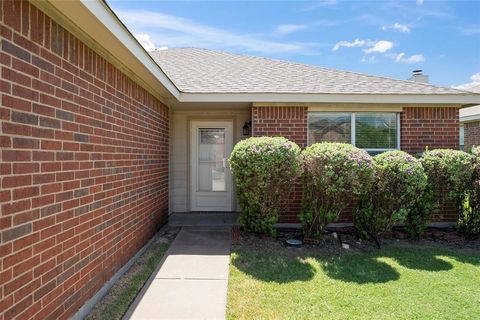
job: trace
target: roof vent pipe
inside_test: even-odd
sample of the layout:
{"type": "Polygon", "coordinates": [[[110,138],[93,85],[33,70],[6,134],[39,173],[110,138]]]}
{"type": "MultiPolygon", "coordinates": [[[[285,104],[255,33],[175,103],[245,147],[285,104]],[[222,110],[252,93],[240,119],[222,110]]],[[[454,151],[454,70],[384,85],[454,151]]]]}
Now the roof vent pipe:
{"type": "Polygon", "coordinates": [[[422,70],[418,69],[417,70],[413,70],[412,75],[408,80],[423,83],[428,83],[428,75],[424,75],[422,70]]]}

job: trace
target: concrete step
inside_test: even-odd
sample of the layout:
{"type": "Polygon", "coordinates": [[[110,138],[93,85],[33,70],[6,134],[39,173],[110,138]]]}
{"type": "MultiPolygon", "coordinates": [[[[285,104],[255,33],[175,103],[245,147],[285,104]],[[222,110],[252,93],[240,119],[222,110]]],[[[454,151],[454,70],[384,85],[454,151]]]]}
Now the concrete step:
{"type": "Polygon", "coordinates": [[[190,226],[194,227],[199,226],[232,226],[237,224],[239,213],[237,212],[189,212],[187,213],[173,213],[169,215],[168,224],[173,227],[183,227],[190,226]]]}

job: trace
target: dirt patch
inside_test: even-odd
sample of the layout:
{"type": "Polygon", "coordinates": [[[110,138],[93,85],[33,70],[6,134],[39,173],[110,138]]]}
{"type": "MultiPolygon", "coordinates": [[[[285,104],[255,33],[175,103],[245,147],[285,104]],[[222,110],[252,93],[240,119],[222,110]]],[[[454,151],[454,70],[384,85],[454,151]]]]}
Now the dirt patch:
{"type": "Polygon", "coordinates": [[[132,266],[115,284],[108,292],[105,296],[94,308],[87,318],[91,320],[102,319],[121,319],[131,304],[162,258],[168,247],[176,236],[180,229],[165,226],[155,235],[151,244],[146,250],[132,266]]]}
{"type": "MultiPolygon", "coordinates": [[[[304,242],[300,248],[290,247],[286,245],[285,240],[290,239],[304,240],[301,230],[279,230],[276,238],[260,237],[249,234],[241,233],[238,239],[238,243],[233,246],[248,247],[258,249],[268,252],[275,252],[294,257],[301,255],[328,254],[341,254],[353,251],[365,251],[377,250],[374,242],[369,240],[359,239],[355,233],[351,230],[339,230],[339,232],[330,232],[317,241],[319,243],[308,243],[304,242]]],[[[470,252],[480,252],[480,239],[474,240],[467,240],[459,235],[452,229],[433,229],[427,229],[420,239],[412,239],[404,232],[399,230],[386,234],[381,241],[382,247],[395,246],[404,244],[422,247],[429,246],[434,246],[470,252]]]]}

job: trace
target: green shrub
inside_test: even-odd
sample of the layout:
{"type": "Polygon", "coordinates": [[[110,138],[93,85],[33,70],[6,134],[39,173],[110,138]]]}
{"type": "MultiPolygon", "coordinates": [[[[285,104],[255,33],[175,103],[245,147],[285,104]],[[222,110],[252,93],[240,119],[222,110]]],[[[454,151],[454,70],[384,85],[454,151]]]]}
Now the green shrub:
{"type": "Polygon", "coordinates": [[[427,179],[420,162],[412,156],[402,151],[389,151],[378,155],[373,158],[373,162],[375,167],[375,173],[374,182],[371,189],[360,198],[358,208],[354,216],[354,225],[362,236],[374,239],[378,246],[380,245],[378,238],[381,234],[391,229],[393,224],[404,221],[411,206],[415,204],[417,197],[423,193],[427,183],[427,179]]]}
{"type": "Polygon", "coordinates": [[[480,235],[480,147],[472,148],[472,155],[474,156],[473,167],[474,171],[472,180],[470,186],[465,193],[465,195],[457,224],[459,231],[464,234],[468,238],[478,238],[480,235]]]}
{"type": "Polygon", "coordinates": [[[462,151],[447,149],[435,149],[437,150],[425,151],[421,159],[422,164],[433,192],[435,201],[438,205],[453,201],[456,204],[457,208],[461,208],[465,192],[470,186],[472,179],[474,170],[473,166],[474,156],[462,151]]]}
{"type": "Polygon", "coordinates": [[[426,228],[432,213],[437,210],[438,206],[434,200],[434,194],[432,189],[427,182],[424,192],[421,194],[419,194],[414,204],[409,207],[404,222],[405,228],[408,234],[413,237],[417,238],[423,233],[426,228]]]}
{"type": "Polygon", "coordinates": [[[308,237],[318,237],[322,235],[327,224],[337,219],[342,210],[346,208],[354,198],[369,188],[373,180],[373,167],[372,160],[368,153],[349,144],[337,143],[316,143],[303,150],[301,157],[302,161],[303,203],[303,210],[300,216],[304,229],[304,235],[308,237]]]}
{"type": "Polygon", "coordinates": [[[283,200],[287,198],[299,170],[299,158],[300,148],[294,143],[282,137],[253,137],[241,141],[234,148],[228,161],[235,178],[237,197],[242,209],[240,216],[240,224],[248,231],[256,233],[274,235],[273,225],[278,221],[278,214],[283,200]]]}

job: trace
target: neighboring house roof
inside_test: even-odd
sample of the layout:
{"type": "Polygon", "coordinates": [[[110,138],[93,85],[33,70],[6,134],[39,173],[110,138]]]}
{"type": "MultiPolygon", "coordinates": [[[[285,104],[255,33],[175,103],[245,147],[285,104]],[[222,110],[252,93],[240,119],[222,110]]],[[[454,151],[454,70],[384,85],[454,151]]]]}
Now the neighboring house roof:
{"type": "Polygon", "coordinates": [[[335,70],[316,66],[251,56],[247,56],[198,48],[182,48],[178,49],[157,50],[150,53],[153,58],[181,92],[196,93],[291,93],[314,94],[413,94],[430,95],[434,94],[465,95],[465,91],[405,80],[400,80],[346,71],[335,70]]]}
{"type": "MultiPolygon", "coordinates": [[[[480,105],[475,106],[461,109],[460,110],[459,114],[460,122],[465,122],[480,121],[480,105]]],[[[469,91],[476,93],[480,93],[480,84],[469,89],[469,91]]]]}
{"type": "Polygon", "coordinates": [[[476,106],[460,109],[460,122],[480,121],[480,105],[476,106]]]}
{"type": "Polygon", "coordinates": [[[478,85],[477,85],[467,90],[475,93],[480,93],[480,84],[478,85]]]}

